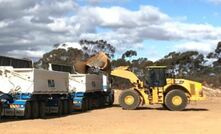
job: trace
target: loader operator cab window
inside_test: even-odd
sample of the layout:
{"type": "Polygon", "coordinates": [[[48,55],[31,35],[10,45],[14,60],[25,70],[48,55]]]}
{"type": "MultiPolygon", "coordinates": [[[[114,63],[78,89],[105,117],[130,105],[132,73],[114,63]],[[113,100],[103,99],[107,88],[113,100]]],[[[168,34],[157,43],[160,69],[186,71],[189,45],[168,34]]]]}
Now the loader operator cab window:
{"type": "Polygon", "coordinates": [[[160,67],[161,68],[154,67],[150,67],[148,68],[147,81],[149,86],[152,87],[162,87],[166,85],[166,68],[160,67]]]}

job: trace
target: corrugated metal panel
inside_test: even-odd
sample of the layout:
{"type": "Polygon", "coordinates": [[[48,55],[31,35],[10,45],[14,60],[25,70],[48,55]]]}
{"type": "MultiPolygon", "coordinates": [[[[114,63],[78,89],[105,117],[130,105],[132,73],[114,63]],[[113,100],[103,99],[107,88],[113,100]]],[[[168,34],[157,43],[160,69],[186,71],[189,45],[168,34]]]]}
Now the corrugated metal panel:
{"type": "Polygon", "coordinates": [[[0,66],[11,66],[15,68],[32,68],[32,62],[31,60],[21,59],[12,58],[10,57],[0,56],[0,66]]]}

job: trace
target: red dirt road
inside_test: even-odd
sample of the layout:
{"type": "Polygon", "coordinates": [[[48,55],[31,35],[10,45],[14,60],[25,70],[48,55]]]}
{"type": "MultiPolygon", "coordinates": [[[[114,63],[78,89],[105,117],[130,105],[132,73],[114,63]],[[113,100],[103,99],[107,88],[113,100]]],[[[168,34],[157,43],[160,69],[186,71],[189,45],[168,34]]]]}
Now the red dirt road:
{"type": "Polygon", "coordinates": [[[110,108],[95,110],[84,113],[70,115],[65,117],[55,118],[42,119],[30,120],[3,120],[0,124],[0,134],[72,134],[137,134],[175,134],[173,133],[182,134],[213,134],[221,132],[221,98],[210,98],[209,100],[195,104],[189,105],[186,111],[178,112],[173,112],[161,109],[160,106],[151,107],[147,108],[140,108],[139,110],[129,111],[122,110],[120,107],[116,106],[110,108]]]}

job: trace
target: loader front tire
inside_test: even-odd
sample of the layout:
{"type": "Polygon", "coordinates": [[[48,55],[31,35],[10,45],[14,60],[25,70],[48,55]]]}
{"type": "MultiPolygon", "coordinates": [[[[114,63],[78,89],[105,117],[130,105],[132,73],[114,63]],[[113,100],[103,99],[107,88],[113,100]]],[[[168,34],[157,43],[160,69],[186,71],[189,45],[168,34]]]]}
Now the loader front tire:
{"type": "Polygon", "coordinates": [[[127,90],[123,92],[122,92],[119,98],[119,102],[121,107],[126,110],[134,110],[139,106],[141,99],[140,101],[140,96],[137,91],[133,90],[127,90]]]}

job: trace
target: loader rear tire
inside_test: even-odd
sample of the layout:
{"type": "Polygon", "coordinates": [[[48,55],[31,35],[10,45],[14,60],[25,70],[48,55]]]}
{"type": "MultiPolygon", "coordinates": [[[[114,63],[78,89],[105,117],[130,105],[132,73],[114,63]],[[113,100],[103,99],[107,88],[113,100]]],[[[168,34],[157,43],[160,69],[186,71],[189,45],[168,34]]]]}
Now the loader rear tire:
{"type": "Polygon", "coordinates": [[[140,101],[140,96],[137,91],[133,90],[127,90],[125,91],[120,94],[119,101],[121,107],[126,110],[134,110],[139,106],[141,99],[140,101]]]}
{"type": "Polygon", "coordinates": [[[188,101],[188,99],[184,91],[176,89],[175,89],[171,91],[166,94],[165,100],[165,104],[168,109],[172,111],[181,111],[185,109],[187,105],[188,101]]]}

